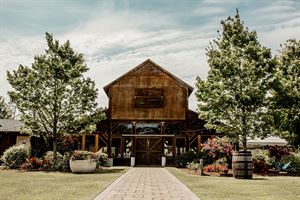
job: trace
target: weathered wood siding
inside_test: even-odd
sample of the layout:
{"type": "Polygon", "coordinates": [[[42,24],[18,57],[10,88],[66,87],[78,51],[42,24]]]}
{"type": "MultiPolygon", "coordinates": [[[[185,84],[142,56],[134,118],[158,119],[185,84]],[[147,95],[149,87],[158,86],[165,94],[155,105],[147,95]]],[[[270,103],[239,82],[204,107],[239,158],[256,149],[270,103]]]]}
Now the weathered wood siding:
{"type": "Polygon", "coordinates": [[[187,88],[180,84],[174,79],[167,74],[150,63],[146,63],[144,66],[133,71],[129,74],[121,79],[109,88],[109,96],[111,112],[111,119],[122,120],[185,120],[188,107],[188,88],[187,88]],[[163,89],[163,96],[164,100],[162,108],[136,108],[134,104],[135,102],[135,91],[140,88],[143,89],[163,89]]]}

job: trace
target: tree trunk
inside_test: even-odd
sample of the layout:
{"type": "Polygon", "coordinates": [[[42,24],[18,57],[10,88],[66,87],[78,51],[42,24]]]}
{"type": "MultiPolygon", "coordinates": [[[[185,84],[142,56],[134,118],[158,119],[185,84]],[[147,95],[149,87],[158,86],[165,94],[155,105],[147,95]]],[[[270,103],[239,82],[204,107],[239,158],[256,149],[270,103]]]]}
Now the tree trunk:
{"type": "Polygon", "coordinates": [[[55,164],[57,160],[57,140],[55,137],[53,140],[53,157],[55,164]]]}
{"type": "Polygon", "coordinates": [[[237,136],[235,140],[234,138],[233,148],[234,146],[234,151],[239,151],[240,147],[239,146],[239,137],[237,136]]]}
{"type": "Polygon", "coordinates": [[[247,138],[248,132],[247,134],[248,129],[247,131],[246,120],[246,116],[245,109],[246,108],[242,107],[242,138],[243,150],[246,150],[247,148],[247,138]]]}
{"type": "Polygon", "coordinates": [[[246,150],[247,148],[247,139],[246,135],[243,135],[242,138],[243,150],[246,150]]]}

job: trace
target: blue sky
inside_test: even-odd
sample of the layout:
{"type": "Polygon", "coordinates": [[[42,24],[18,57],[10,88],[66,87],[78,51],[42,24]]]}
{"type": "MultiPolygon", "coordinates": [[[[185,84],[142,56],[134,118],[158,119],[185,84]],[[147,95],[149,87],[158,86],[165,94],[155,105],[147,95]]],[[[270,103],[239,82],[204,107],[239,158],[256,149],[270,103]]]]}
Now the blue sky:
{"type": "MultiPolygon", "coordinates": [[[[271,48],[274,55],[278,53],[281,44],[291,38],[300,39],[300,1],[294,0],[130,0],[107,1],[75,0],[0,0],[0,95],[5,96],[8,101],[7,91],[11,89],[6,79],[6,71],[16,69],[19,64],[31,65],[34,55],[43,53],[46,45],[44,32],[49,32],[62,42],[70,40],[72,47],[77,51],[85,54],[86,61],[91,70],[86,75],[94,79],[99,90],[99,106],[107,106],[107,97],[101,88],[140,63],[149,58],[194,87],[196,76],[206,77],[208,68],[205,50],[211,40],[217,38],[217,30],[222,30],[219,21],[233,15],[238,7],[241,17],[248,29],[257,31],[259,41],[265,46],[271,48]]],[[[190,98],[190,108],[196,109],[196,100],[193,93],[190,98]]]]}

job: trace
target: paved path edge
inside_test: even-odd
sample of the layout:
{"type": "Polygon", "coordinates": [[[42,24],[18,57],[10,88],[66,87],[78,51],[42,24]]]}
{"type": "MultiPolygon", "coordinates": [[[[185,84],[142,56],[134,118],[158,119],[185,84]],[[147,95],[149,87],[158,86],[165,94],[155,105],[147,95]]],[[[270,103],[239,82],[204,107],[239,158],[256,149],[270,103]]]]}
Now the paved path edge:
{"type": "MultiPolygon", "coordinates": [[[[166,169],[164,168],[167,172],[167,174],[168,172],[170,176],[174,178],[172,179],[176,179],[176,181],[177,181],[181,184],[184,189],[184,190],[189,191],[189,193],[193,196],[193,200],[200,200],[200,198],[189,188],[179,179],[171,173],[166,169]]],[[[177,168],[174,169],[178,170],[177,168]]]]}
{"type": "Polygon", "coordinates": [[[118,177],[111,183],[105,187],[102,191],[98,192],[92,199],[93,200],[97,200],[97,199],[102,197],[103,195],[103,198],[105,194],[109,191],[111,191],[111,187],[112,187],[119,183],[122,179],[131,169],[131,167],[123,170],[128,170],[125,173],[118,177]]]}

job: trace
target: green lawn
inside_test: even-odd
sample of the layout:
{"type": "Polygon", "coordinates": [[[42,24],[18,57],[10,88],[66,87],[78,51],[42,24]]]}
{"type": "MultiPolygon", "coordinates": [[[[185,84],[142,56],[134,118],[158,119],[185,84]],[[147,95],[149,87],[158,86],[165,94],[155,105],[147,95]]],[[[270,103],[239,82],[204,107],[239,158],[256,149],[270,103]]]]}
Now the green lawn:
{"type": "Polygon", "coordinates": [[[90,200],[126,171],[123,169],[106,169],[93,174],[78,174],[54,172],[27,172],[7,170],[0,170],[0,200],[90,200]]]}
{"type": "Polygon", "coordinates": [[[293,200],[300,199],[300,177],[295,177],[275,176],[271,177],[255,176],[253,180],[247,180],[235,179],[231,177],[223,177],[201,176],[196,176],[187,174],[187,173],[175,168],[167,168],[168,170],[186,185],[202,200],[269,200],[293,200]]]}

